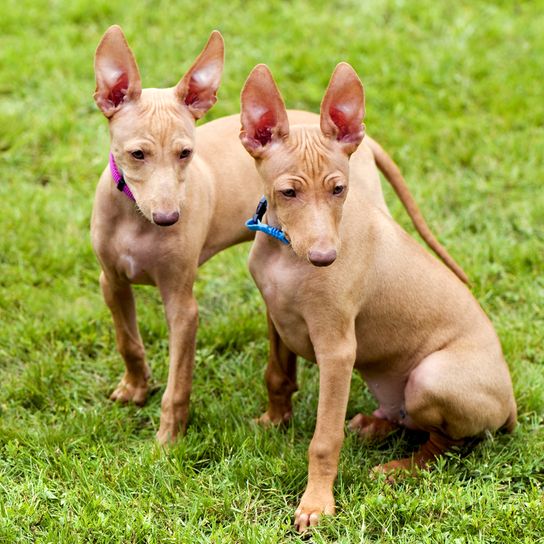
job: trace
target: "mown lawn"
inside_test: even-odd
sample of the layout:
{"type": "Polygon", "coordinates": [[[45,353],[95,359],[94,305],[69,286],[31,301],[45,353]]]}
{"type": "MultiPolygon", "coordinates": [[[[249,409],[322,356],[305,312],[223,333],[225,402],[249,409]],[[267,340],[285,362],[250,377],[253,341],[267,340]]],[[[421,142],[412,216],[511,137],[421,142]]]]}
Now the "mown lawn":
{"type": "MultiPolygon", "coordinates": [[[[452,454],[432,472],[391,487],[368,477],[369,468],[408,451],[411,442],[400,434],[382,446],[368,446],[348,436],[343,449],[336,491],[338,514],[312,535],[315,542],[524,542],[544,542],[544,189],[544,2],[435,2],[431,0],[260,2],[174,1],[146,2],[4,0],[0,24],[0,542],[16,542],[299,542],[290,520],[306,482],[306,450],[314,428],[317,398],[317,369],[301,361],[294,422],[287,430],[262,430],[250,422],[267,404],[262,375],[267,351],[263,306],[245,267],[248,245],[228,250],[203,267],[196,286],[201,312],[195,379],[188,435],[168,452],[154,444],[167,369],[167,332],[157,292],[150,288],[137,288],[141,329],[154,373],[154,393],[144,408],[114,406],[107,398],[123,369],[115,349],[112,322],[98,290],[98,267],[90,246],[88,231],[94,187],[108,154],[107,124],[93,104],[92,54],[103,31],[112,23],[121,23],[138,58],[145,86],[174,85],[215,28],[221,29],[227,43],[227,66],[219,100],[208,119],[238,111],[239,89],[254,63],[265,62],[270,66],[289,106],[316,110],[333,67],[341,59],[352,63],[366,84],[368,129],[397,159],[435,232],[470,274],[474,292],[498,329],[514,379],[520,423],[515,433],[487,439],[469,455],[452,454]]],[[[358,376],[354,377],[348,417],[375,405],[358,376]]],[[[408,220],[390,191],[386,192],[394,215],[409,229],[408,220]]]]}

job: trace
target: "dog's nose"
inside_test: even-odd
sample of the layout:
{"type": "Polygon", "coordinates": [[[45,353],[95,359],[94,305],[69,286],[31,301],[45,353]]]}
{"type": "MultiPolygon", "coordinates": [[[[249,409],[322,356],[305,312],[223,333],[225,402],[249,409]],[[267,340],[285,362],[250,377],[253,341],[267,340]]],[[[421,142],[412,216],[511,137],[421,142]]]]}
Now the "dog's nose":
{"type": "Polygon", "coordinates": [[[160,226],[170,226],[174,224],[178,221],[179,217],[179,211],[175,211],[169,213],[155,212],[154,211],[152,215],[154,223],[160,226]]]}
{"type": "Polygon", "coordinates": [[[316,266],[322,267],[331,265],[335,261],[337,257],[337,253],[335,249],[323,252],[315,250],[310,250],[308,254],[308,258],[311,263],[316,266]]]}

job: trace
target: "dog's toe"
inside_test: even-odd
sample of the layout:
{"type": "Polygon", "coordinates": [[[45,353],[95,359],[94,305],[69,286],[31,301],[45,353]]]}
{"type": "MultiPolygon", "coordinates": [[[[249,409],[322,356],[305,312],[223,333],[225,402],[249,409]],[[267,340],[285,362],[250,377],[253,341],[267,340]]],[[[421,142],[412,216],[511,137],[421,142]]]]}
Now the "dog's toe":
{"type": "Polygon", "coordinates": [[[297,531],[302,533],[313,527],[317,526],[322,515],[333,515],[335,512],[335,505],[333,496],[328,492],[316,494],[305,493],[298,508],[295,512],[294,525],[297,531]]]}
{"type": "Polygon", "coordinates": [[[281,415],[275,416],[269,414],[269,412],[266,412],[259,417],[252,420],[257,424],[264,427],[273,427],[285,424],[289,422],[292,416],[292,412],[288,411],[281,415]]]}
{"type": "Polygon", "coordinates": [[[358,414],[352,418],[348,424],[348,429],[353,432],[357,432],[364,428],[365,424],[365,420],[366,416],[361,413],[358,414]]]}
{"type": "Polygon", "coordinates": [[[123,379],[109,397],[110,400],[124,404],[129,403],[133,403],[140,406],[144,404],[147,398],[148,390],[147,382],[143,385],[139,385],[137,386],[129,383],[124,379],[123,379]]]}
{"type": "Polygon", "coordinates": [[[303,512],[299,508],[295,514],[295,523],[294,521],[295,528],[298,532],[303,533],[309,529],[318,525],[320,517],[319,513],[315,512],[310,513],[308,512],[303,512]]]}

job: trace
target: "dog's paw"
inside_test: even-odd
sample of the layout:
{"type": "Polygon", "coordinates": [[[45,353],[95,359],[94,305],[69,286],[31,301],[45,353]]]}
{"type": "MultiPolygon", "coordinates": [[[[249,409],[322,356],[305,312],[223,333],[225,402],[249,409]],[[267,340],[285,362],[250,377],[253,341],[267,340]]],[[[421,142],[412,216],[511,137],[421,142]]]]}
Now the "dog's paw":
{"type": "Polygon", "coordinates": [[[304,532],[318,524],[322,515],[333,515],[335,512],[335,504],[333,495],[329,492],[323,492],[319,493],[306,491],[302,498],[299,506],[295,512],[294,526],[298,532],[304,532]]]}
{"type": "Polygon", "coordinates": [[[144,404],[147,398],[149,387],[148,383],[149,379],[148,377],[141,381],[137,381],[133,379],[129,378],[125,375],[116,388],[110,396],[110,400],[122,403],[133,403],[140,406],[144,404]]]}
{"type": "Polygon", "coordinates": [[[292,412],[290,410],[281,414],[270,414],[269,411],[266,412],[259,417],[252,420],[257,424],[266,428],[269,427],[274,427],[282,425],[288,424],[292,416],[292,412]]]}
{"type": "Polygon", "coordinates": [[[359,413],[350,420],[348,424],[348,429],[353,432],[360,434],[363,432],[371,425],[373,418],[364,414],[359,413]]]}
{"type": "Polygon", "coordinates": [[[373,416],[369,416],[359,413],[349,422],[348,427],[349,430],[356,433],[363,439],[371,441],[379,441],[385,439],[390,434],[398,428],[395,424],[383,419],[373,416]]]}
{"type": "Polygon", "coordinates": [[[177,424],[169,425],[161,423],[158,431],[156,434],[156,439],[158,443],[162,446],[170,446],[174,444],[179,436],[183,436],[185,433],[186,424],[177,424]]]}
{"type": "Polygon", "coordinates": [[[386,483],[393,485],[400,482],[410,476],[415,476],[417,472],[417,468],[413,463],[412,458],[406,458],[397,460],[382,464],[377,465],[370,470],[370,479],[377,479],[380,475],[384,475],[386,483]]]}

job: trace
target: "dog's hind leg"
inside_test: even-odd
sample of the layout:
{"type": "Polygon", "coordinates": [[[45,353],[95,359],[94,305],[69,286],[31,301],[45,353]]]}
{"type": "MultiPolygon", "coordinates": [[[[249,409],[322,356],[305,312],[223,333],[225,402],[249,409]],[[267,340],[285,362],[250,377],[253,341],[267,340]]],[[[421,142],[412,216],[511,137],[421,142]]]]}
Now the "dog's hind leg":
{"type": "Polygon", "coordinates": [[[134,298],[131,286],[128,282],[109,280],[103,271],[100,276],[100,283],[105,301],[111,312],[115,326],[117,347],[125,362],[126,369],[123,377],[110,397],[111,400],[125,403],[132,402],[139,405],[144,404],[148,391],[148,383],[151,373],[145,359],[145,351],[136,320],[136,311],[134,298]]]}
{"type": "Polygon", "coordinates": [[[512,428],[514,423],[512,410],[515,406],[510,378],[500,350],[475,350],[470,345],[465,347],[453,347],[432,353],[424,359],[410,375],[405,388],[405,399],[406,417],[403,423],[409,428],[418,429],[429,433],[429,440],[411,457],[395,461],[376,467],[375,471],[384,472],[400,469],[426,468],[444,452],[455,446],[463,445],[471,439],[483,436],[486,431],[492,432],[504,427],[512,428]]]}
{"type": "Polygon", "coordinates": [[[268,393],[269,402],[267,410],[261,417],[257,419],[258,423],[264,425],[276,425],[288,422],[292,415],[292,403],[291,399],[292,395],[298,388],[296,381],[296,354],[290,351],[282,341],[271,320],[268,314],[267,315],[269,338],[269,357],[265,377],[268,393]]]}
{"type": "Polygon", "coordinates": [[[467,441],[463,439],[455,440],[439,433],[431,432],[427,441],[419,447],[419,448],[412,456],[378,465],[373,469],[372,473],[380,473],[389,474],[389,480],[394,481],[394,473],[398,471],[407,471],[414,474],[419,469],[428,469],[436,459],[450,449],[464,445],[467,441]]]}

